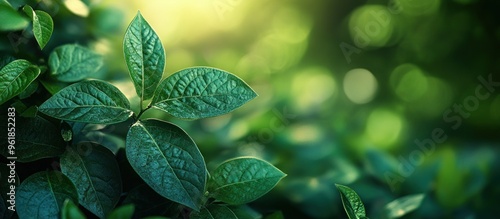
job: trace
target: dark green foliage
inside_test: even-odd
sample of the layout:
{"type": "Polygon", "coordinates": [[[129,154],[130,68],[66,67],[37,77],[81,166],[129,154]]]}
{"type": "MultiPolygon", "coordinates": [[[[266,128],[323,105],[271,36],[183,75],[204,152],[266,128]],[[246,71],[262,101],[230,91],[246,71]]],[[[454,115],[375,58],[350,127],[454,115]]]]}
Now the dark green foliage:
{"type": "MultiPolygon", "coordinates": [[[[83,45],[61,43],[50,38],[58,27],[49,14],[35,6],[25,3],[17,9],[7,2],[1,1],[2,16],[7,17],[10,23],[0,25],[0,30],[21,30],[28,27],[28,17],[32,22],[32,37],[25,38],[26,44],[35,42],[40,47],[35,50],[22,47],[13,48],[29,56],[40,55],[29,59],[19,59],[16,52],[0,58],[0,100],[2,110],[15,109],[16,136],[15,153],[10,152],[8,135],[2,132],[2,152],[3,157],[16,156],[18,161],[35,167],[41,163],[43,169],[50,165],[52,171],[40,171],[36,168],[17,170],[23,173],[17,192],[17,215],[21,218],[84,218],[88,216],[115,219],[157,216],[176,218],[205,218],[209,215],[214,215],[218,218],[260,218],[260,214],[243,204],[253,201],[271,190],[286,175],[271,164],[259,159],[249,157],[230,160],[224,163],[212,173],[211,188],[207,187],[209,177],[205,161],[197,145],[186,132],[178,126],[166,121],[145,118],[143,113],[155,107],[179,118],[200,119],[229,113],[257,96],[247,84],[235,75],[222,70],[206,67],[193,67],[175,73],[161,82],[165,64],[165,53],[160,39],[139,12],[126,31],[123,45],[125,58],[135,90],[140,99],[139,112],[134,112],[127,98],[120,89],[105,81],[91,78],[99,73],[104,64],[103,57],[83,45]],[[125,180],[130,179],[137,175],[144,183],[131,190],[124,190],[125,180]],[[146,108],[142,108],[148,99],[153,99],[146,108]],[[123,154],[125,148],[126,160],[123,154]]],[[[65,4],[68,11],[82,17],[88,16],[90,10],[83,2],[77,2],[83,10],[74,10],[73,5],[65,4]]],[[[13,215],[7,208],[6,196],[1,198],[0,213],[5,219],[13,215]]],[[[7,174],[8,170],[2,170],[2,174],[7,174]]]]}

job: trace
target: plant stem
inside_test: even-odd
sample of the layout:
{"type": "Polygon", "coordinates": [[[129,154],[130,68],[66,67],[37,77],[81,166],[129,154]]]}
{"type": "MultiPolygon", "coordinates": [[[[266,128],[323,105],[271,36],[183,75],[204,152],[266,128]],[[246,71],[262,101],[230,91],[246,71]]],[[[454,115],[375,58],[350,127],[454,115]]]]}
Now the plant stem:
{"type": "Polygon", "coordinates": [[[142,103],[141,105],[141,110],[137,117],[137,120],[139,120],[143,113],[152,107],[150,106],[152,105],[147,105],[149,106],[144,109],[142,109],[142,103]]]}

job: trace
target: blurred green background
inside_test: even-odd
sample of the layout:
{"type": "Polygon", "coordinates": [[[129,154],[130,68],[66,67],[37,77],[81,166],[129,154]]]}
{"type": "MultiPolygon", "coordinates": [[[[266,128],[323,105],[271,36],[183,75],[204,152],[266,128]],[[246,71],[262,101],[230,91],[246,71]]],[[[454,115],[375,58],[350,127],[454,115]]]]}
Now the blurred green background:
{"type": "Polygon", "coordinates": [[[404,218],[495,218],[499,216],[500,190],[500,95],[500,20],[498,14],[500,2],[495,0],[387,0],[351,1],[329,0],[304,1],[294,0],[149,0],[143,1],[123,0],[83,1],[91,6],[89,12],[76,7],[72,10],[85,16],[79,18],[47,0],[42,1],[56,22],[53,41],[86,44],[105,56],[107,70],[94,77],[109,80],[129,97],[133,106],[138,106],[123,57],[122,40],[127,25],[139,9],[161,38],[167,54],[165,77],[183,68],[200,65],[221,68],[237,75],[249,83],[260,96],[229,115],[196,121],[184,121],[166,117],[164,113],[153,111],[146,115],[164,118],[178,124],[191,134],[203,153],[210,169],[225,159],[237,156],[257,156],[269,161],[289,175],[272,192],[250,205],[263,213],[281,209],[286,218],[346,218],[335,183],[343,184],[355,189],[365,203],[369,218],[381,215],[385,204],[404,195],[423,193],[425,198],[420,208],[404,218]],[[58,31],[72,34],[58,35],[58,31]]]}

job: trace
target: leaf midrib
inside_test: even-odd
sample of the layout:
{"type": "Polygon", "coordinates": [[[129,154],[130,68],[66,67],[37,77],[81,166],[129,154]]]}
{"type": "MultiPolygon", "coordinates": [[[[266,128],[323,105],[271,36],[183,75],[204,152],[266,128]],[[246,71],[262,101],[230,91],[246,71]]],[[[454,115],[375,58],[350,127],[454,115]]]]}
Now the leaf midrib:
{"type": "Polygon", "coordinates": [[[88,178],[88,180],[92,189],[93,190],[95,195],[97,199],[97,201],[102,211],[102,213],[104,213],[104,209],[101,201],[98,195],[97,194],[97,190],[96,190],[93,182],[90,176],[90,174],[88,170],[86,165],[85,165],[83,160],[81,156],[77,154],[77,158],[78,157],[80,161],[82,166],[84,167],[83,169],[88,178]]]}
{"type": "MultiPolygon", "coordinates": [[[[168,161],[167,158],[159,146],[156,141],[153,137],[151,133],[147,130],[145,126],[141,124],[138,125],[143,129],[153,142],[155,146],[159,151],[162,157],[164,158],[165,162],[169,168],[175,176],[176,181],[180,184],[183,189],[184,193],[189,197],[190,197],[190,195],[180,180],[177,174],[168,161]]],[[[194,205],[196,204],[192,201],[194,200],[189,200],[193,203],[190,203],[194,205]]],[[[163,185],[163,182],[162,183],[163,185]]]]}
{"type": "MultiPolygon", "coordinates": [[[[266,177],[254,179],[249,180],[240,182],[238,182],[227,184],[224,185],[216,188],[215,191],[228,187],[233,186],[235,186],[239,184],[242,184],[255,182],[259,180],[269,179],[278,178],[280,179],[284,177],[282,176],[276,176],[272,177],[266,177]]],[[[278,182],[274,183],[277,184],[277,183],[278,182]]],[[[278,181],[279,183],[279,180],[278,181]]]]}

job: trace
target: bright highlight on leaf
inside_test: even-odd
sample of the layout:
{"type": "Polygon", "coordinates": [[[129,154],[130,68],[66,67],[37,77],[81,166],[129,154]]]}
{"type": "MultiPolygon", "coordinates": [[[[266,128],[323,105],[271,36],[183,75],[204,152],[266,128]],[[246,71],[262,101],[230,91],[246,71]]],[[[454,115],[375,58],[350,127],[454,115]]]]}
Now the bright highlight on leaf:
{"type": "Polygon", "coordinates": [[[417,209],[420,205],[425,197],[425,195],[423,194],[413,194],[415,195],[410,195],[399,198],[389,203],[385,206],[386,216],[391,219],[395,218],[399,218],[417,209]]]}
{"type": "Polygon", "coordinates": [[[63,174],[61,172],[53,171],[49,172],[45,171],[36,173],[25,179],[17,189],[16,196],[16,211],[18,214],[19,218],[58,218],[63,207],[64,202],[68,199],[75,203],[78,203],[78,194],[76,189],[72,182],[63,174]]]}
{"type": "Polygon", "coordinates": [[[126,63],[137,93],[141,101],[149,99],[153,96],[155,90],[162,77],[165,64],[165,53],[161,41],[157,35],[140,13],[138,13],[129,26],[125,34],[123,46],[126,63]]]}
{"type": "Polygon", "coordinates": [[[213,172],[209,184],[209,191],[213,197],[229,204],[236,205],[244,204],[252,201],[260,197],[268,192],[286,175],[268,162],[255,158],[244,157],[246,158],[238,158],[226,161],[216,168],[213,172]]]}
{"type": "Polygon", "coordinates": [[[63,2],[67,9],[76,15],[83,17],[87,17],[89,14],[89,9],[87,5],[83,2],[80,0],[63,0],[63,2]]]}
{"type": "Polygon", "coordinates": [[[195,210],[199,210],[201,199],[205,190],[206,176],[206,169],[203,157],[192,139],[181,129],[173,124],[157,120],[146,120],[135,123],[130,129],[127,135],[126,146],[126,154],[129,162],[133,168],[146,183],[158,193],[166,198],[189,207],[195,210]]]}
{"type": "Polygon", "coordinates": [[[10,31],[19,30],[23,29],[27,27],[30,21],[23,16],[22,16],[6,2],[0,4],[0,12],[1,10],[0,17],[0,31],[10,31]]]}
{"type": "Polygon", "coordinates": [[[90,80],[81,82],[68,86],[57,93],[45,102],[39,107],[39,111],[52,117],[64,120],[89,123],[102,124],[109,124],[122,122],[128,119],[133,113],[130,109],[130,105],[127,99],[118,89],[109,83],[97,80],[90,80]]]}
{"type": "Polygon", "coordinates": [[[61,211],[61,219],[86,219],[85,215],[81,212],[77,205],[74,204],[70,199],[66,199],[63,205],[63,207],[61,211]]]}
{"type": "Polygon", "coordinates": [[[79,201],[81,205],[102,219],[110,212],[111,212],[119,200],[122,192],[122,184],[119,167],[113,153],[107,149],[100,145],[88,142],[85,142],[68,148],[65,154],[61,155],[61,171],[70,178],[77,188],[79,195],[79,201]],[[81,148],[89,148],[90,153],[85,153],[85,156],[77,152],[81,148]]]}
{"type": "Polygon", "coordinates": [[[58,47],[52,51],[49,57],[49,61],[50,75],[59,81],[68,82],[75,82],[87,78],[92,75],[100,71],[103,65],[103,61],[102,57],[89,49],[82,46],[71,44],[58,47]]]}
{"type": "Polygon", "coordinates": [[[345,210],[349,218],[350,219],[360,219],[367,218],[364,206],[360,198],[355,191],[348,187],[342,185],[336,184],[337,189],[340,193],[342,202],[345,210]]]}
{"type": "Polygon", "coordinates": [[[40,69],[29,62],[25,60],[20,59],[12,62],[8,64],[0,70],[0,104],[2,104],[10,99],[15,96],[19,94],[24,90],[38,77],[40,73],[40,69]]]}
{"type": "Polygon", "coordinates": [[[225,114],[230,112],[256,97],[257,95],[246,83],[236,76],[225,71],[213,68],[205,67],[192,67],[175,73],[167,78],[159,85],[151,104],[156,108],[164,111],[178,118],[189,119],[197,119],[217,116],[225,114]]]}
{"type": "Polygon", "coordinates": [[[38,10],[34,10],[28,5],[27,5],[23,7],[23,9],[28,16],[32,19],[33,25],[33,31],[35,38],[39,45],[41,49],[43,49],[50,39],[53,31],[53,21],[50,15],[47,13],[43,11],[38,10]]]}

